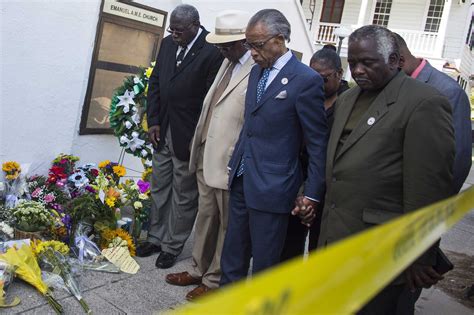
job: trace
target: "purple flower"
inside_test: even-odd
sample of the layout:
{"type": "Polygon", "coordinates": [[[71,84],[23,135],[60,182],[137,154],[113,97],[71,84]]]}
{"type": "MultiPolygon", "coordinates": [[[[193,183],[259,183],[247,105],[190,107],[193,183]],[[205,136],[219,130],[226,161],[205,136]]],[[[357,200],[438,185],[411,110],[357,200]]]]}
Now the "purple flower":
{"type": "Polygon", "coordinates": [[[96,192],[94,188],[88,185],[84,188],[89,192],[92,193],[96,193],[96,192]]]}
{"type": "Polygon", "coordinates": [[[138,180],[137,184],[139,188],[140,193],[144,193],[148,191],[150,188],[150,183],[142,180],[140,180],[142,179],[138,180]]]}

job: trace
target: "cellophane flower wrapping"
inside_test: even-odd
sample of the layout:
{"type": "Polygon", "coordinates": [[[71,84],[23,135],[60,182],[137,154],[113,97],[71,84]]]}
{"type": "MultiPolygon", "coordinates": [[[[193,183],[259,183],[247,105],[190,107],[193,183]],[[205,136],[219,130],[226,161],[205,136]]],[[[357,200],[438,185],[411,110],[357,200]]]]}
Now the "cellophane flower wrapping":
{"type": "Polygon", "coordinates": [[[11,303],[7,303],[5,299],[6,297],[6,293],[10,284],[11,284],[14,278],[15,271],[15,267],[3,260],[0,260],[0,307],[11,307],[17,305],[20,301],[18,297],[15,297],[11,303]]]}
{"type": "Polygon", "coordinates": [[[9,248],[6,253],[0,254],[0,259],[15,267],[15,274],[21,279],[33,286],[46,298],[48,302],[58,314],[63,312],[62,306],[54,299],[48,286],[43,281],[41,277],[41,271],[35,256],[31,247],[27,245],[23,245],[20,249],[13,247],[9,248]]]}
{"type": "Polygon", "coordinates": [[[71,294],[78,300],[84,310],[88,315],[91,311],[89,307],[83,298],[78,284],[73,275],[72,269],[65,256],[59,252],[50,247],[46,247],[39,255],[39,259],[44,267],[48,269],[52,272],[59,275],[63,280],[65,285],[68,289],[71,294]]]}

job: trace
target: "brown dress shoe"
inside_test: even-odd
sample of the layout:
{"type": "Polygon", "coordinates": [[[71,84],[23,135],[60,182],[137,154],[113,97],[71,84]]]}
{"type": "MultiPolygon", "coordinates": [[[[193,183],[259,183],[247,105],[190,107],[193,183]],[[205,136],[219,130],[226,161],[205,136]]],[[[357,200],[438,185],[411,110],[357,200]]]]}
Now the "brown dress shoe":
{"type": "Polygon", "coordinates": [[[200,284],[200,285],[191,291],[187,293],[186,298],[189,301],[193,301],[198,298],[209,293],[209,292],[215,290],[210,288],[204,284],[200,284]]]}
{"type": "Polygon", "coordinates": [[[191,276],[188,272],[183,272],[179,273],[173,273],[166,275],[166,282],[170,284],[180,286],[197,285],[201,283],[201,278],[195,278],[191,276]]]}

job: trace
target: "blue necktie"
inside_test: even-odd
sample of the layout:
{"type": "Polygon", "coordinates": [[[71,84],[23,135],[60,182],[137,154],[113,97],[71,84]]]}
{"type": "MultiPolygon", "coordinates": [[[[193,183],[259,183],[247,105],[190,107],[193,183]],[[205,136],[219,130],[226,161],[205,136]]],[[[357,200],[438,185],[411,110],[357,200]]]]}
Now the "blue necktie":
{"type": "Polygon", "coordinates": [[[268,80],[269,75],[271,70],[271,68],[265,68],[259,81],[258,80],[257,89],[257,103],[259,103],[265,91],[266,84],[268,80]]]}
{"type": "MultiPolygon", "coordinates": [[[[265,91],[266,84],[271,70],[271,68],[265,68],[262,73],[262,75],[258,82],[257,87],[257,103],[259,103],[265,91]]],[[[244,158],[242,155],[236,175],[238,177],[240,177],[244,172],[244,158]]]]}

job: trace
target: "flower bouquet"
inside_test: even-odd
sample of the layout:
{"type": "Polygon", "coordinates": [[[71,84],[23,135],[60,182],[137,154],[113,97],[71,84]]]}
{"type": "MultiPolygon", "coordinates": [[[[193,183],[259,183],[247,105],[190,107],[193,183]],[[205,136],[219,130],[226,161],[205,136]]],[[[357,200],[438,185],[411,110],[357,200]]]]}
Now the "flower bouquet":
{"type": "Polygon", "coordinates": [[[79,302],[82,307],[87,314],[92,313],[82,296],[82,294],[76,281],[72,274],[71,267],[64,255],[70,250],[64,243],[58,242],[51,243],[45,242],[40,242],[36,245],[36,250],[38,254],[38,258],[42,265],[47,267],[52,272],[59,275],[70,292],[79,302]]]}
{"type": "Polygon", "coordinates": [[[13,266],[2,260],[0,260],[0,308],[5,307],[10,307],[18,305],[20,303],[20,299],[16,296],[12,302],[7,304],[5,301],[5,295],[7,290],[9,286],[13,280],[15,272],[15,268],[13,266]]]}
{"type": "Polygon", "coordinates": [[[31,247],[27,245],[23,245],[20,249],[13,247],[9,248],[6,253],[0,255],[0,259],[13,266],[16,268],[15,272],[18,277],[35,287],[47,300],[48,302],[58,314],[63,312],[62,306],[53,297],[49,288],[43,281],[41,277],[41,271],[38,264],[31,247]]]}
{"type": "Polygon", "coordinates": [[[99,163],[99,171],[105,175],[108,180],[112,180],[115,184],[119,183],[120,178],[126,175],[126,169],[121,165],[115,162],[111,162],[110,160],[105,160],[99,163]]]}
{"type": "Polygon", "coordinates": [[[21,169],[20,164],[14,161],[10,161],[2,164],[2,169],[5,173],[6,184],[5,191],[5,208],[11,208],[15,207],[18,203],[20,198],[27,192],[27,186],[23,177],[21,177],[21,169]]]}
{"type": "Polygon", "coordinates": [[[117,273],[121,270],[109,262],[103,262],[104,258],[101,254],[100,250],[95,243],[91,241],[89,236],[87,236],[93,232],[93,227],[85,222],[79,222],[76,228],[74,236],[74,243],[75,247],[73,247],[75,255],[77,256],[77,264],[86,269],[113,273],[117,273]]]}
{"type": "Polygon", "coordinates": [[[147,221],[148,217],[148,210],[151,206],[151,202],[149,198],[150,184],[140,179],[136,184],[133,180],[128,180],[124,183],[121,186],[123,192],[122,195],[122,202],[126,205],[130,205],[133,210],[134,221],[133,219],[132,235],[135,241],[139,239],[141,232],[143,223],[147,221]]]}
{"type": "Polygon", "coordinates": [[[15,223],[15,237],[19,239],[24,238],[40,238],[42,232],[51,227],[52,223],[52,217],[49,211],[45,207],[44,205],[39,202],[33,201],[23,201],[18,204],[12,211],[12,216],[15,223]]]}
{"type": "Polygon", "coordinates": [[[120,228],[115,229],[105,229],[101,234],[101,240],[100,244],[102,249],[116,247],[123,247],[127,248],[131,256],[135,256],[136,250],[135,245],[131,236],[124,230],[120,228]]]}

